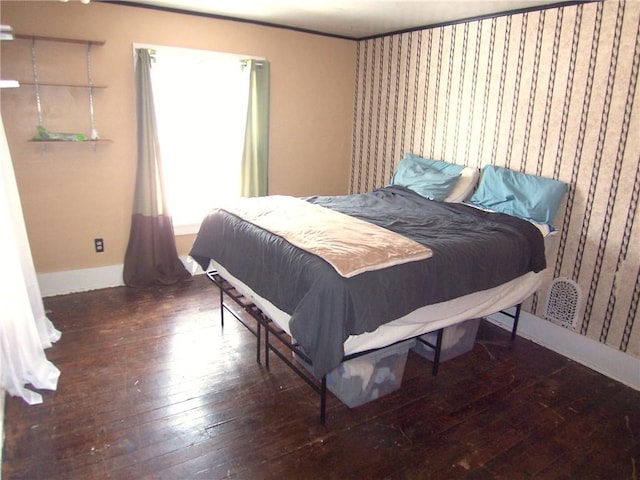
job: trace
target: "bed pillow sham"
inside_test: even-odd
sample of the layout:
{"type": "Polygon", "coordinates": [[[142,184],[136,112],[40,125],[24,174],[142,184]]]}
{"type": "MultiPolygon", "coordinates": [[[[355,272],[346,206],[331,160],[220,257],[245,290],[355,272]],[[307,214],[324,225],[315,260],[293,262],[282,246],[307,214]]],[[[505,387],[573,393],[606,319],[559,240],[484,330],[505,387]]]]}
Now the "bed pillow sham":
{"type": "Polygon", "coordinates": [[[518,172],[506,168],[490,165],[483,168],[479,186],[468,202],[479,207],[507,214],[540,223],[551,224],[554,217],[567,190],[567,186],[564,182],[540,176],[518,172]]]}
{"type": "Polygon", "coordinates": [[[428,160],[408,154],[400,163],[390,182],[395,185],[400,185],[409,188],[423,196],[432,200],[444,200],[454,188],[457,181],[460,176],[460,172],[445,172],[433,166],[428,160]]]}
{"type": "Polygon", "coordinates": [[[391,184],[404,186],[413,190],[425,197],[434,200],[450,202],[460,202],[466,199],[471,193],[477,181],[479,174],[478,169],[457,165],[442,161],[424,158],[411,154],[406,154],[399,164],[392,178],[391,184]]]}
{"type": "Polygon", "coordinates": [[[480,175],[480,171],[478,168],[467,166],[462,169],[460,173],[460,177],[454,188],[444,202],[455,203],[459,203],[468,199],[473,192],[478,182],[480,175]]]}

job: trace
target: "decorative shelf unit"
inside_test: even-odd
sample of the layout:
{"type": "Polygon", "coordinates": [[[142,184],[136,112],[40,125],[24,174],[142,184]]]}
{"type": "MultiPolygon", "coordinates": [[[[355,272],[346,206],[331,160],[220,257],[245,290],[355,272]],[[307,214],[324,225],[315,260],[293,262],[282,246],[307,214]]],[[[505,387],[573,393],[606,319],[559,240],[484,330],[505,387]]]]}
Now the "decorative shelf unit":
{"type": "Polygon", "coordinates": [[[107,89],[106,85],[94,84],[93,79],[91,57],[92,47],[102,47],[106,42],[101,40],[55,37],[23,34],[15,33],[14,37],[18,40],[26,40],[31,42],[31,63],[33,79],[20,81],[20,85],[35,87],[36,107],[38,118],[38,127],[43,127],[43,117],[40,91],[40,87],[65,88],[76,88],[87,89],[89,98],[90,133],[85,140],[78,140],[34,139],[28,141],[31,143],[36,143],[44,146],[53,144],[84,143],[89,143],[93,145],[112,142],[111,140],[98,138],[95,126],[94,101],[94,90],[107,89]],[[53,42],[82,45],[86,45],[86,61],[87,83],[43,81],[38,77],[38,67],[36,61],[36,46],[37,42],[53,42]]]}

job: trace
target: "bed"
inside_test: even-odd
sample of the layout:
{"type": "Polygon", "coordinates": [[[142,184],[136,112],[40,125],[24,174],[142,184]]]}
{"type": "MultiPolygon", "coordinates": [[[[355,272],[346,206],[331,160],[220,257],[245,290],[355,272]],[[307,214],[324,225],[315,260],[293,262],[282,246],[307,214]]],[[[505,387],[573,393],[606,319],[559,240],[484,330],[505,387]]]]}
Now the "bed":
{"type": "MultiPolygon", "coordinates": [[[[270,349],[268,334],[287,336],[293,349],[310,363],[312,376],[321,383],[321,418],[324,422],[325,377],[347,358],[444,328],[462,321],[487,315],[521,303],[538,288],[545,267],[544,228],[551,221],[566,186],[561,182],[490,166],[483,169],[480,185],[467,203],[457,203],[470,195],[469,183],[475,183],[475,176],[463,174],[463,168],[439,162],[408,155],[400,164],[390,185],[367,193],[339,196],[317,196],[300,199],[276,196],[241,200],[213,210],[203,221],[190,255],[219,287],[226,292],[256,318],[259,360],[260,329],[264,326],[267,355],[270,349]],[[388,231],[395,235],[388,240],[394,245],[401,238],[424,249],[392,261],[386,261],[345,275],[334,263],[281,231],[262,221],[272,213],[293,212],[284,221],[296,229],[295,218],[312,218],[316,210],[335,217],[321,217],[318,223],[331,225],[336,217],[340,230],[351,229],[338,222],[355,220],[378,229],[367,233],[361,244],[376,244],[388,231]],[[515,195],[524,195],[525,213],[513,207],[515,195]],[[549,194],[547,184],[553,185],[562,194],[549,194]],[[527,218],[534,210],[543,208],[543,215],[527,218]],[[253,213],[254,206],[266,203],[260,213],[253,213]],[[554,205],[546,205],[551,195],[554,205]],[[545,189],[538,187],[542,178],[545,189]]],[[[322,230],[319,236],[333,239],[333,233],[322,230]]],[[[392,250],[387,243],[383,250],[392,250]]]]}

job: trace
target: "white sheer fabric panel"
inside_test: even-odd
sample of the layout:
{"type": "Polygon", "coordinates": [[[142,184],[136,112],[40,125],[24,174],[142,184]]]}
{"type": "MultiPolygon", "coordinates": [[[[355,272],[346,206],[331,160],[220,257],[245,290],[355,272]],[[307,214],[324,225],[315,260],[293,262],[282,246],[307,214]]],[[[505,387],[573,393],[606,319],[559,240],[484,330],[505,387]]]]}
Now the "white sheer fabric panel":
{"type": "Polygon", "coordinates": [[[44,349],[49,347],[62,336],[46,316],[30,250],[12,163],[3,123],[0,117],[0,233],[0,262],[3,271],[0,277],[0,387],[12,395],[21,397],[29,404],[42,403],[42,396],[25,387],[29,384],[38,389],[56,390],[60,372],[45,356],[44,349]]]}

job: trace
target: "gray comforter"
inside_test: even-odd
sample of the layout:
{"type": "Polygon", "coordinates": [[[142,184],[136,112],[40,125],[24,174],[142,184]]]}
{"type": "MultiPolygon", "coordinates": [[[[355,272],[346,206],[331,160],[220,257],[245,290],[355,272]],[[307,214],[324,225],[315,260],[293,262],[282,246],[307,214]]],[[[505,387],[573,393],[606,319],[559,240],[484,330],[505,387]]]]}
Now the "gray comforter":
{"type": "Polygon", "coordinates": [[[545,268],[544,243],[540,231],[529,222],[503,214],[485,212],[463,204],[453,204],[431,201],[404,187],[390,186],[369,193],[334,197],[309,197],[307,201],[351,215],[397,232],[430,247],[434,253],[432,258],[364,273],[351,278],[343,278],[325,261],[290,244],[283,239],[223,211],[217,211],[205,217],[190,254],[205,270],[213,258],[255,291],[291,316],[290,331],[313,361],[313,373],[319,379],[338,365],[344,356],[343,344],[348,336],[375,330],[379,326],[421,307],[497,286],[531,271],[537,272],[545,268]]]}

